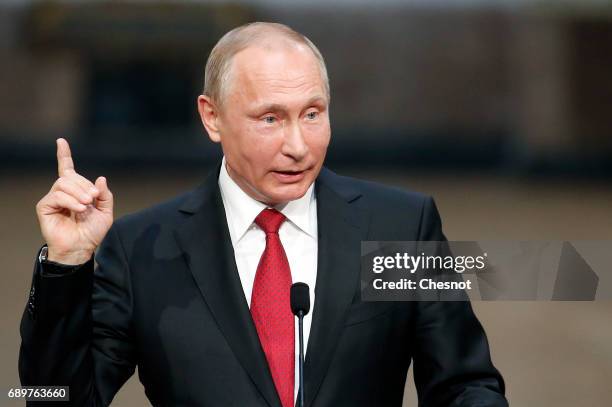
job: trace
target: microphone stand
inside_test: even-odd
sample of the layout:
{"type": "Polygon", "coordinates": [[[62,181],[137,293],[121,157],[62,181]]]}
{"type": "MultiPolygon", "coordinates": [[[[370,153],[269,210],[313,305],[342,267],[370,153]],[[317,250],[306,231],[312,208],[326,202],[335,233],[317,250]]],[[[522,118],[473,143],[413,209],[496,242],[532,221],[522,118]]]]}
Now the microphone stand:
{"type": "Polygon", "coordinates": [[[298,407],[304,407],[305,402],[304,389],[304,344],[303,323],[303,319],[310,309],[310,304],[309,289],[308,285],[302,282],[298,282],[291,285],[290,296],[291,310],[294,315],[298,317],[299,354],[299,386],[297,402],[298,402],[298,407]]]}
{"type": "Polygon", "coordinates": [[[304,407],[304,384],[303,380],[304,376],[303,370],[304,366],[304,354],[303,331],[303,321],[304,313],[301,309],[298,313],[299,342],[299,391],[298,393],[299,407],[304,407]]]}

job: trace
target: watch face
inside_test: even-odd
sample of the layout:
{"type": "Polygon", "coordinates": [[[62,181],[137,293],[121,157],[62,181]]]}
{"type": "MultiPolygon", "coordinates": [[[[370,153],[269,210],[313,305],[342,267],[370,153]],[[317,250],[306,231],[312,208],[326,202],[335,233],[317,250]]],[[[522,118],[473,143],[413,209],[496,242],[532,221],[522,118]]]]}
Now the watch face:
{"type": "Polygon", "coordinates": [[[47,259],[48,247],[45,245],[41,250],[39,257],[39,260],[40,262],[48,260],[47,259]]]}

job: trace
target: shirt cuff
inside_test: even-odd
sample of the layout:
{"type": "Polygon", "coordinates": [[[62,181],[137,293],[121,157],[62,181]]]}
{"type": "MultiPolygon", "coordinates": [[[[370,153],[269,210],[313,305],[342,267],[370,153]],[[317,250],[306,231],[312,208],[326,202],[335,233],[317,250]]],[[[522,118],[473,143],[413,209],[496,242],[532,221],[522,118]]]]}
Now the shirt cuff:
{"type": "Polygon", "coordinates": [[[68,265],[46,260],[41,261],[40,275],[43,277],[56,277],[63,276],[74,273],[90,265],[94,260],[94,255],[92,254],[91,258],[87,262],[77,265],[68,265]]]}

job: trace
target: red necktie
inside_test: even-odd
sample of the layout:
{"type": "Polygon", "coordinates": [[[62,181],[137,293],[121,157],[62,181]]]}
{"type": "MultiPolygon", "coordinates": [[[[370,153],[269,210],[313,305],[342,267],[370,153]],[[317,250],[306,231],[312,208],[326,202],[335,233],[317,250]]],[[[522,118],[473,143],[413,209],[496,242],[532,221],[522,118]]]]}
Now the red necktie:
{"type": "Polygon", "coordinates": [[[251,314],[279,396],[283,407],[292,407],[294,398],[295,346],[294,316],[290,307],[290,289],[292,282],[291,273],[286,255],[278,234],[279,227],[286,220],[285,216],[276,210],[268,208],[263,210],[254,221],[266,234],[266,246],[257,268],[253,288],[251,300],[251,314]]]}

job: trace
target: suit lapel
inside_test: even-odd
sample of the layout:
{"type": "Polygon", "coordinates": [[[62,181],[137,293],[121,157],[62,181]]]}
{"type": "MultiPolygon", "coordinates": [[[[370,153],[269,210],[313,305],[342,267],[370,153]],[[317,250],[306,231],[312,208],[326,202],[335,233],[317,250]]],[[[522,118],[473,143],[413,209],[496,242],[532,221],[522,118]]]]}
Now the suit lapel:
{"type": "Polygon", "coordinates": [[[216,171],[212,171],[205,182],[181,208],[181,211],[192,215],[177,229],[176,238],[185,255],[186,260],[205,301],[232,350],[264,398],[270,406],[281,406],[280,402],[245,298],[243,289],[240,281],[218,184],[218,175],[219,165],[216,171]]]}
{"type": "MultiPolygon", "coordinates": [[[[216,171],[212,171],[202,186],[179,209],[190,216],[176,231],[176,239],[183,252],[194,279],[218,325],[236,356],[268,404],[277,407],[281,405],[246,301],[238,273],[218,183],[219,165],[216,171]]],[[[315,185],[317,204],[318,232],[318,254],[316,296],[305,364],[305,386],[306,406],[312,405],[327,371],[343,328],[346,313],[358,288],[360,264],[360,241],[366,239],[368,215],[351,203],[359,198],[360,194],[341,181],[340,177],[323,167],[315,185]]]]}
{"type": "Polygon", "coordinates": [[[358,288],[360,264],[360,241],[366,238],[368,217],[366,213],[350,202],[356,201],[361,195],[332,172],[323,168],[316,183],[318,230],[318,264],[313,315],[304,370],[305,378],[305,405],[312,406],[329,366],[342,330],[347,311],[358,288]]]}

